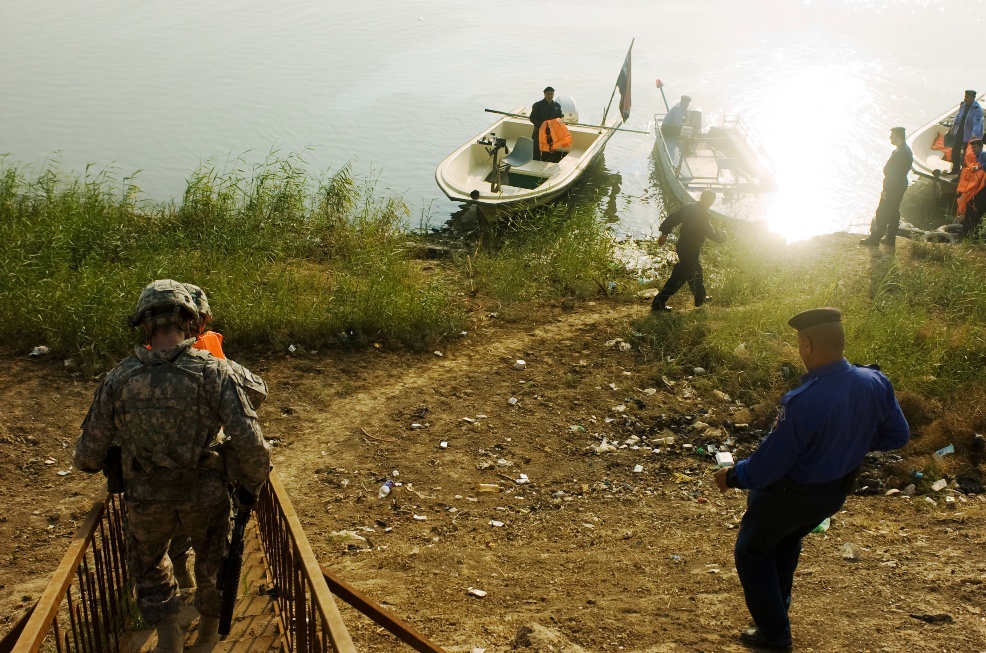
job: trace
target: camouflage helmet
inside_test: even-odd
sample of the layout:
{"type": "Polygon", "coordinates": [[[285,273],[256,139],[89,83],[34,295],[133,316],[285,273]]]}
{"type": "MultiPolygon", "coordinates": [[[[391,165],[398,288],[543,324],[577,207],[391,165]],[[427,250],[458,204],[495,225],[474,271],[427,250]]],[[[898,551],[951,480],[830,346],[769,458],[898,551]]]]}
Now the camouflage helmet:
{"type": "Polygon", "coordinates": [[[203,289],[194,284],[184,283],[184,286],[190,295],[196,307],[197,312],[200,317],[211,319],[212,315],[211,308],[209,304],[207,296],[203,289]]]}
{"type": "Polygon", "coordinates": [[[183,319],[181,314],[183,310],[194,323],[198,323],[198,312],[194,301],[184,285],[171,279],[154,280],[145,287],[140,296],[134,314],[127,320],[131,329],[151,320],[154,309],[171,307],[173,312],[169,315],[162,315],[158,313],[156,320],[162,323],[171,322],[178,324],[183,319]]]}

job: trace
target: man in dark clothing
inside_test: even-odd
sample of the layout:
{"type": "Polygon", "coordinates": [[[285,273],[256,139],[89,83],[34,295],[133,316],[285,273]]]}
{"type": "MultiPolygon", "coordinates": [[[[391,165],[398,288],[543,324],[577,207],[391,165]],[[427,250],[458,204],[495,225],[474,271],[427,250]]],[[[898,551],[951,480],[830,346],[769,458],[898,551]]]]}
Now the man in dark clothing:
{"type": "MultiPolygon", "coordinates": [[[[539,148],[539,130],[544,121],[563,117],[563,111],[560,104],[554,101],[554,89],[549,86],[544,89],[544,99],[540,100],[533,104],[530,116],[530,120],[534,126],[532,137],[534,144],[534,160],[542,160],[542,154],[539,148]]],[[[549,155],[546,151],[544,154],[549,155]]]]}
{"type": "Polygon", "coordinates": [[[793,581],[802,548],[802,539],[824,520],[840,510],[854,484],[860,464],[869,451],[886,451],[903,447],[909,441],[910,429],[897,401],[890,381],[874,366],[852,366],[843,356],[845,337],[839,309],[817,308],[794,315],[787,323],[797,330],[798,350],[807,371],[800,386],[784,394],[774,427],[751,456],[713,474],[717,487],[724,493],[730,488],[748,489],[747,509],[741,521],[734,552],[736,568],[755,627],[740,632],[740,642],[752,648],[790,651],[793,644],[788,613],[792,598],[793,581]]]}
{"type": "Polygon", "coordinates": [[[871,223],[870,235],[860,241],[860,245],[869,246],[879,245],[881,238],[888,247],[894,247],[900,221],[900,205],[908,185],[908,175],[913,162],[912,151],[905,142],[905,127],[893,127],[890,134],[890,141],[896,148],[883,168],[884,175],[883,188],[880,201],[874,218],[871,223]]]}
{"type": "Polygon", "coordinates": [[[669,278],[660,292],[655,297],[652,304],[652,311],[663,312],[673,310],[665,304],[686,282],[693,293],[696,308],[703,305],[707,299],[703,273],[699,258],[701,249],[706,237],[723,244],[726,239],[726,232],[717,230],[711,225],[709,209],[717,197],[713,190],[707,189],[701,193],[699,201],[685,205],[670,214],[660,225],[661,236],[658,241],[660,245],[665,244],[668,235],[676,226],[681,225],[679,236],[676,246],[679,261],[675,265],[669,278]]]}

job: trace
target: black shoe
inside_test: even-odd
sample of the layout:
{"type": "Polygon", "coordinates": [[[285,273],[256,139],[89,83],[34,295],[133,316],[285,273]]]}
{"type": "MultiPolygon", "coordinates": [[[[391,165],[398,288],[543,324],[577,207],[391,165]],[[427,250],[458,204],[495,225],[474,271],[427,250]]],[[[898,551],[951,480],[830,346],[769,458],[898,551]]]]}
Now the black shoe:
{"type": "Polygon", "coordinates": [[[893,248],[895,247],[895,239],[890,239],[884,238],[881,242],[883,243],[882,244],[888,247],[893,248]]]}
{"type": "Polygon", "coordinates": [[[694,304],[696,308],[700,307],[706,303],[713,300],[712,299],[712,298],[708,296],[701,300],[695,300],[695,304],[694,304]]]}
{"type": "Polygon", "coordinates": [[[769,650],[792,651],[792,640],[771,640],[766,638],[760,633],[759,629],[754,627],[741,631],[739,639],[741,643],[748,647],[769,650]]]}
{"type": "Polygon", "coordinates": [[[652,305],[651,312],[661,314],[665,313],[670,312],[674,309],[662,303],[658,305],[652,305]]]}
{"type": "Polygon", "coordinates": [[[876,246],[880,243],[879,239],[873,239],[869,237],[863,239],[859,241],[859,246],[876,246]]]}

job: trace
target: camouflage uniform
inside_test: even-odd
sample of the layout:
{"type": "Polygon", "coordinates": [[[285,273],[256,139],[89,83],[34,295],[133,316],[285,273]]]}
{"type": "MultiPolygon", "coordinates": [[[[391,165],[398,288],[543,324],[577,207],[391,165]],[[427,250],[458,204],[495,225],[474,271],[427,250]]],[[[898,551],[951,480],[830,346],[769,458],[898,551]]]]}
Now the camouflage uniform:
{"type": "MultiPolygon", "coordinates": [[[[212,353],[227,361],[233,374],[233,378],[239,387],[245,390],[254,408],[258,410],[268,395],[268,388],[263,379],[235,361],[226,358],[221,351],[212,353]]],[[[193,548],[190,536],[179,526],[171,541],[168,551],[168,555],[176,569],[182,570],[182,576],[187,578],[187,559],[193,548]]],[[[206,294],[201,287],[193,284],[185,283],[183,285],[193,300],[200,319],[200,332],[204,331],[212,318],[211,308],[206,294]]],[[[196,343],[195,348],[203,349],[201,341],[196,343]]],[[[219,334],[220,349],[222,339],[219,334]]],[[[201,333],[196,337],[201,339],[201,333]]],[[[185,582],[191,581],[186,578],[185,582]]]]}
{"type": "Polygon", "coordinates": [[[176,346],[155,351],[137,347],[134,354],[111,371],[98,389],[75,446],[74,459],[76,467],[91,474],[102,469],[107,451],[116,440],[121,446],[127,512],[128,562],[136,586],[138,607],[147,621],[153,624],[180,609],[180,595],[166,550],[179,523],[191,539],[196,554],[195,575],[198,588],[194,603],[202,615],[218,616],[221,601],[214,580],[225,552],[229,528],[230,501],[218,452],[221,448],[231,478],[255,494],[269,475],[270,453],[247,393],[237,384],[227,363],[192,347],[195,339],[189,339],[176,346]],[[220,442],[220,423],[225,427],[225,442],[220,442]]]}

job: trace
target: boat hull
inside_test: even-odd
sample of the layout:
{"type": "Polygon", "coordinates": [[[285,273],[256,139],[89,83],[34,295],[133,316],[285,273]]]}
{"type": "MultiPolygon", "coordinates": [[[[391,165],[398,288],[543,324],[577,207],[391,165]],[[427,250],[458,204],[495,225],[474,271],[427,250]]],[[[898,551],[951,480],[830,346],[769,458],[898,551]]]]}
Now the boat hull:
{"type": "MultiPolygon", "coordinates": [[[[951,162],[943,158],[943,152],[932,148],[939,135],[945,134],[950,128],[959,110],[960,104],[955,106],[913,132],[906,141],[912,151],[913,159],[912,170],[918,175],[938,181],[948,186],[957,186],[959,176],[946,174],[951,167],[951,162]]],[[[981,94],[977,100],[982,104],[986,94],[981,94]]]]}
{"type": "Polygon", "coordinates": [[[739,121],[731,118],[719,127],[692,139],[688,152],[682,152],[678,139],[668,138],[661,131],[663,115],[655,115],[654,170],[671,205],[681,205],[697,200],[704,189],[711,189],[717,193],[717,200],[711,211],[718,217],[751,222],[765,221],[771,195],[776,189],[776,184],[768,165],[753,147],[739,121]]]}

